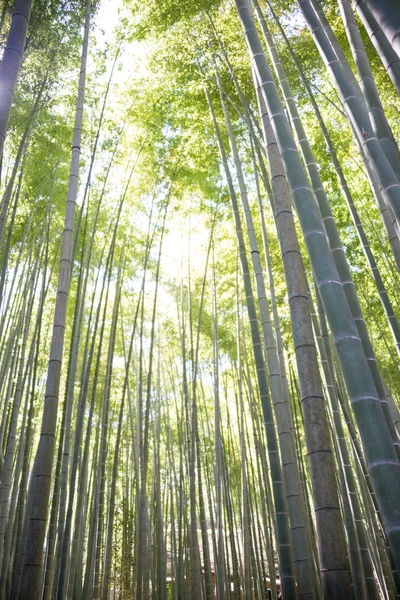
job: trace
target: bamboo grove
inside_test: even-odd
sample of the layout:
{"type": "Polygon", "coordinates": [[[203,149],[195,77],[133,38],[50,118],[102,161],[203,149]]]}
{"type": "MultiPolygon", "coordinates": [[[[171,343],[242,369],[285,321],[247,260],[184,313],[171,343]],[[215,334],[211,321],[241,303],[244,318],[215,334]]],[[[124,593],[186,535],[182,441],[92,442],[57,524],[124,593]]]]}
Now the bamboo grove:
{"type": "Polygon", "coordinates": [[[0,0],[0,599],[256,600],[400,599],[400,7],[397,0],[152,0],[0,0]]]}

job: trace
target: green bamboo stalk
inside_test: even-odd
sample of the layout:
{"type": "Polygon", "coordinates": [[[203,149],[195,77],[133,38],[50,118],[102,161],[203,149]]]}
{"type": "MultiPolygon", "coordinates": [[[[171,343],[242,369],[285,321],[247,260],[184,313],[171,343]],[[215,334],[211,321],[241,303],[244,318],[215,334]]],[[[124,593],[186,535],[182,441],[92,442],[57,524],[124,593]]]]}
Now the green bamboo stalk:
{"type": "Polygon", "coordinates": [[[360,18],[392,82],[398,93],[400,94],[400,58],[379,26],[374,16],[373,16],[364,0],[353,0],[355,7],[360,18]]]}
{"type": "MultiPolygon", "coordinates": [[[[352,196],[339,161],[333,144],[309,84],[285,34],[283,28],[281,27],[278,19],[276,19],[281,32],[287,45],[292,58],[298,70],[303,83],[305,86],[315,112],[325,140],[336,171],[351,215],[364,253],[371,271],[371,273],[377,288],[397,349],[400,341],[400,332],[395,315],[381,276],[359,216],[352,196]]],[[[344,275],[346,282],[348,279],[348,268],[344,275]]],[[[360,331],[360,338],[362,335],[362,331],[360,331]]],[[[370,357],[370,350],[367,355],[370,357]]]]}
{"type": "MultiPolygon", "coordinates": [[[[330,327],[366,455],[367,464],[384,520],[386,533],[392,548],[396,564],[400,564],[400,517],[394,503],[395,495],[388,495],[387,491],[397,489],[400,495],[400,464],[397,459],[390,434],[358,335],[328,244],[321,219],[317,211],[288,122],[270,72],[254,23],[250,8],[245,0],[237,0],[236,2],[252,61],[257,74],[279,144],[286,174],[303,233],[318,287],[330,327]],[[380,440],[379,448],[375,442],[376,438],[380,440]]],[[[349,583],[347,577],[343,584],[347,594],[349,583]]],[[[342,559],[345,552],[341,552],[342,559]]]]}
{"type": "Polygon", "coordinates": [[[241,497],[242,509],[241,513],[243,556],[243,576],[242,574],[244,595],[245,600],[251,599],[251,580],[249,556],[249,543],[248,502],[247,477],[247,461],[246,454],[245,431],[243,392],[242,370],[241,349],[241,329],[239,307],[239,289],[238,280],[239,270],[237,267],[237,280],[236,284],[237,294],[237,298],[236,302],[237,308],[237,313],[236,317],[237,323],[237,363],[238,391],[240,411],[240,437],[241,459],[241,497]]]}
{"type": "MultiPolygon", "coordinates": [[[[376,169],[368,156],[367,148],[365,146],[365,140],[367,136],[365,128],[360,130],[355,126],[354,121],[350,118],[350,124],[360,153],[363,159],[368,175],[377,203],[385,222],[387,219],[386,210],[392,224],[397,236],[399,236],[399,226],[391,204],[384,197],[384,186],[377,173],[376,169]],[[384,210],[385,204],[387,209],[384,210]]],[[[344,74],[351,89],[361,105],[361,111],[365,116],[367,108],[365,98],[342,49],[317,0],[311,0],[314,10],[319,19],[331,47],[344,74]]],[[[385,227],[388,231],[388,237],[391,241],[393,234],[385,223],[385,227]]],[[[345,113],[348,114],[345,103],[343,103],[345,113]]]]}
{"type": "Polygon", "coordinates": [[[246,300],[252,336],[254,357],[256,363],[256,367],[259,391],[264,415],[264,420],[273,485],[277,523],[278,549],[279,549],[282,584],[285,593],[292,597],[296,597],[296,593],[292,549],[290,543],[289,525],[281,466],[278,452],[278,448],[266,373],[266,369],[262,349],[262,344],[255,307],[243,235],[235,192],[229,170],[227,159],[209,93],[205,90],[207,100],[210,110],[229,190],[235,222],[236,231],[238,240],[241,265],[245,288],[246,300]]]}
{"type": "Polygon", "coordinates": [[[259,304],[265,352],[267,359],[273,405],[276,417],[279,443],[281,453],[286,494],[289,512],[297,584],[299,597],[313,598],[314,594],[310,555],[310,546],[304,522],[302,501],[300,493],[299,476],[295,455],[295,448],[291,428],[290,404],[283,390],[281,371],[265,288],[263,273],[251,210],[249,203],[238,151],[227,107],[221,89],[221,99],[238,180],[244,215],[247,230],[259,304]]]}
{"type": "MultiPolygon", "coordinates": [[[[346,63],[340,62],[322,25],[317,14],[309,0],[299,0],[299,6],[330,74],[340,95],[348,117],[357,134],[358,138],[362,141],[364,150],[379,181],[385,201],[392,209],[395,217],[400,223],[400,183],[389,162],[374,132],[365,104],[361,102],[358,94],[346,68],[346,63]]],[[[316,0],[312,0],[314,4],[318,4],[316,0]]]]}
{"type": "Polygon", "coordinates": [[[310,293],[310,301],[312,308],[313,324],[324,372],[336,443],[337,443],[341,477],[344,485],[342,494],[343,502],[349,505],[345,512],[350,511],[346,519],[349,539],[353,529],[356,536],[356,546],[353,551],[353,557],[350,545],[350,559],[353,563],[352,571],[356,590],[356,596],[361,597],[366,593],[368,598],[379,599],[379,593],[376,584],[369,551],[356,484],[348,450],[340,413],[339,405],[333,380],[333,366],[329,349],[329,341],[324,310],[318,295],[317,299],[320,318],[319,322],[312,303],[312,298],[310,293]],[[364,584],[363,580],[357,579],[357,571],[361,566],[366,588],[363,593],[364,584]],[[362,559],[358,566],[357,561],[362,559]]]}
{"type": "Polygon", "coordinates": [[[9,118],[11,111],[18,75],[23,57],[26,37],[30,16],[32,4],[32,0],[16,0],[14,6],[10,28],[6,46],[0,66],[0,173],[1,177],[1,167],[3,163],[3,158],[4,146],[8,123],[9,118]]]}
{"type": "MultiPolygon", "coordinates": [[[[356,325],[374,382],[393,440],[397,447],[398,442],[390,416],[383,384],[371,341],[370,340],[352,276],[328,200],[311,147],[306,134],[284,71],[264,18],[258,6],[258,13],[269,50],[283,93],[303,157],[322,219],[332,253],[349,306],[356,325]]],[[[396,318],[389,321],[393,326],[394,337],[400,339],[400,331],[396,325],[396,318]]],[[[394,316],[393,309],[388,308],[390,317],[394,316]]],[[[256,4],[257,0],[253,0],[256,4]]]]}
{"type": "Polygon", "coordinates": [[[34,468],[34,486],[32,500],[32,512],[28,534],[23,576],[21,584],[20,595],[21,600],[40,594],[41,577],[42,553],[45,535],[54,451],[62,357],[64,342],[64,331],[71,269],[70,260],[73,227],[78,179],[81,134],[89,27],[90,19],[90,0],[86,1],[85,30],[82,51],[79,87],[71,162],[70,182],[68,192],[65,219],[64,240],[59,273],[59,285],[57,293],[52,344],[48,375],[48,387],[46,393],[42,425],[43,427],[34,468]]]}
{"type": "MultiPolygon", "coordinates": [[[[23,393],[24,381],[25,356],[28,340],[29,330],[29,326],[31,322],[35,290],[37,282],[38,268],[38,258],[43,240],[43,231],[45,228],[43,225],[41,238],[39,241],[35,262],[31,273],[29,285],[22,309],[23,321],[23,325],[20,354],[18,364],[17,380],[15,388],[14,400],[8,433],[8,439],[4,466],[2,474],[0,499],[1,501],[0,524],[0,545],[3,546],[7,523],[9,516],[9,497],[11,489],[11,481],[13,473],[13,464],[17,438],[16,439],[18,417],[23,393]]],[[[5,589],[4,571],[1,570],[0,588],[5,589]]]]}
{"type": "Polygon", "coordinates": [[[342,19],[346,29],[346,33],[349,41],[361,86],[367,105],[374,130],[391,165],[398,177],[400,176],[400,167],[399,150],[394,138],[393,133],[386,118],[364,46],[353,14],[349,0],[340,0],[339,3],[342,19]]]}
{"type": "Polygon", "coordinates": [[[378,23],[382,31],[397,54],[400,55],[400,21],[397,4],[394,0],[382,0],[378,2],[377,0],[364,0],[367,7],[378,23]]]}
{"type": "MultiPolygon", "coordinates": [[[[308,300],[306,296],[306,283],[290,203],[290,195],[277,145],[265,107],[260,87],[258,90],[258,97],[265,135],[265,139],[269,161],[273,192],[275,197],[275,217],[284,265],[285,275],[288,291],[296,356],[301,385],[302,406],[313,489],[317,520],[316,522],[319,547],[321,577],[326,580],[323,584],[329,589],[336,574],[331,567],[326,567],[330,563],[337,567],[339,579],[345,571],[346,563],[342,561],[345,554],[345,542],[339,510],[335,480],[333,459],[331,455],[329,435],[325,412],[322,389],[312,331],[308,300]],[[328,539],[334,527],[336,536],[340,539],[341,551],[337,548],[329,549],[328,539]],[[315,436],[315,422],[319,424],[320,431],[316,440],[315,436]],[[324,519],[330,519],[330,526],[324,526],[324,519]],[[325,477],[322,485],[322,472],[325,477]],[[312,371],[313,377],[308,376],[312,371]],[[321,554],[324,547],[325,553],[321,554]]],[[[343,584],[348,585],[345,578],[343,584]]]]}
{"type": "MultiPolygon", "coordinates": [[[[112,473],[112,480],[110,494],[110,503],[108,509],[108,515],[106,536],[105,545],[102,591],[102,597],[107,598],[109,594],[109,585],[111,566],[111,560],[115,511],[115,504],[116,488],[118,469],[119,452],[121,439],[122,422],[123,416],[126,387],[124,384],[123,393],[120,408],[118,422],[117,436],[115,444],[115,449],[112,473]]],[[[119,283],[117,294],[118,301],[120,301],[121,283],[119,283]]]]}

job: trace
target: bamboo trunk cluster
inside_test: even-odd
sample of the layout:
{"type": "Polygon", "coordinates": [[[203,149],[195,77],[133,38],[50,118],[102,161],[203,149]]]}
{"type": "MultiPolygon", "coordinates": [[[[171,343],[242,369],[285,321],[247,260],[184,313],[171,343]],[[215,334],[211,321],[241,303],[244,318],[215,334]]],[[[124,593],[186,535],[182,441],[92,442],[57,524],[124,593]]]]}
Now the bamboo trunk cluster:
{"type": "Polygon", "coordinates": [[[0,598],[164,600],[313,600],[322,599],[394,600],[400,596],[400,413],[399,409],[400,175],[396,93],[400,91],[400,20],[394,0],[336,0],[334,27],[330,22],[331,7],[316,0],[298,0],[295,11],[272,0],[235,0],[235,5],[195,3],[173,11],[136,6],[132,29],[128,12],[119,22],[121,30],[103,52],[98,31],[92,50],[91,23],[104,8],[86,0],[83,15],[68,3],[39,13],[29,0],[3,3],[0,13],[0,43],[4,43],[0,74],[0,157],[2,164],[0,227],[0,598]],[[80,54],[78,89],[70,76],[80,54]],[[293,15],[300,15],[301,35],[293,35],[293,15]],[[72,149],[65,140],[73,126],[72,149]],[[77,96],[73,117],[69,97],[77,96]]]}

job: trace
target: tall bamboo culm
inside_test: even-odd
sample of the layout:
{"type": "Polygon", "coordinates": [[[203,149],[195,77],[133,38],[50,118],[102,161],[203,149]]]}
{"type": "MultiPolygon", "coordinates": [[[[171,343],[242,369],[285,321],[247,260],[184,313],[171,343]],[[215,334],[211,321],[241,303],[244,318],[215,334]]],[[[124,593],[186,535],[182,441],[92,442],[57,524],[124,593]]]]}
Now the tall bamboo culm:
{"type": "MultiPolygon", "coordinates": [[[[395,498],[400,495],[400,466],[364,353],[333,259],[322,223],[311,193],[288,121],[267,63],[255,26],[250,6],[246,0],[235,0],[244,32],[251,60],[257,75],[277,139],[285,170],[320,294],[322,300],[361,437],[371,478],[384,521],[385,530],[391,545],[396,564],[400,565],[400,513],[395,498]],[[377,436],[380,442],[379,447],[375,443],[377,436]]],[[[327,594],[348,593],[349,578],[343,590],[326,590],[327,594]]]]}
{"type": "Polygon", "coordinates": [[[11,25],[6,46],[0,66],[0,170],[2,165],[5,139],[15,91],[18,75],[22,61],[26,37],[32,5],[32,0],[16,0],[13,12],[11,25]]]}
{"type": "Polygon", "coordinates": [[[38,448],[36,453],[31,484],[32,505],[28,529],[23,571],[19,598],[23,600],[39,597],[41,585],[44,543],[49,507],[49,502],[57,420],[59,391],[64,344],[64,334],[71,273],[71,259],[76,201],[78,186],[79,165],[86,72],[90,20],[91,2],[87,0],[76,110],[69,181],[67,197],[61,256],[49,363],[48,368],[41,432],[38,448]]]}

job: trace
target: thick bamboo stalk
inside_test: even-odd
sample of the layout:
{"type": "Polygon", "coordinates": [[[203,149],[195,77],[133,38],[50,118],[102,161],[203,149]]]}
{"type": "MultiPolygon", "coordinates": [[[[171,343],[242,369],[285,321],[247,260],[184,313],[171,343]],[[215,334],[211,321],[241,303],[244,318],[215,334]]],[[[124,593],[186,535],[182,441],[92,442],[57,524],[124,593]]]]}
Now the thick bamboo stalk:
{"type": "Polygon", "coordinates": [[[32,4],[32,0],[16,0],[14,7],[11,24],[6,46],[0,66],[0,172],[2,164],[5,140],[9,118],[11,111],[18,75],[22,61],[26,37],[32,4]]]}
{"type": "MultiPolygon", "coordinates": [[[[321,179],[316,161],[305,131],[284,70],[266,23],[258,6],[257,12],[260,18],[266,40],[275,69],[281,86],[288,110],[298,141],[321,216],[338,273],[358,332],[371,373],[394,443],[399,451],[397,436],[391,419],[387,404],[385,391],[372,344],[370,340],[352,276],[325,190],[321,179]]],[[[400,332],[392,309],[387,296],[383,295],[384,300],[389,313],[391,326],[395,341],[398,339],[399,343],[398,349],[400,352],[400,332]]],[[[351,209],[354,213],[354,204],[350,202],[351,209]]],[[[381,293],[383,283],[379,282],[381,293]]],[[[257,0],[253,0],[257,8],[257,0]]],[[[367,255],[371,258],[371,252],[367,255]]]]}
{"type": "Polygon", "coordinates": [[[258,88],[258,96],[270,168],[276,210],[275,217],[284,265],[290,305],[295,348],[302,395],[302,407],[312,482],[317,521],[316,520],[321,575],[328,589],[336,574],[328,564],[336,565],[341,564],[339,571],[339,578],[343,575],[342,571],[346,568],[345,562],[339,563],[344,557],[339,555],[337,547],[329,549],[328,538],[334,527],[343,552],[345,547],[345,543],[340,516],[336,489],[334,468],[329,439],[329,432],[325,412],[322,389],[312,331],[309,305],[305,297],[306,284],[299,247],[290,205],[290,195],[277,145],[261,94],[258,88]],[[315,426],[316,422],[320,431],[315,439],[315,426]],[[311,381],[309,375],[311,371],[313,375],[311,381]]]}
{"type": "Polygon", "coordinates": [[[297,570],[297,583],[299,597],[310,598],[314,597],[310,551],[310,544],[305,526],[298,469],[295,457],[295,448],[291,425],[291,409],[289,399],[285,397],[282,382],[281,371],[269,309],[260,257],[251,210],[249,203],[238,151],[227,107],[225,102],[223,92],[221,98],[225,116],[226,124],[236,170],[249,242],[261,319],[265,352],[267,359],[273,405],[276,417],[279,443],[282,459],[283,470],[290,521],[295,566],[297,570]]]}
{"type": "MultiPolygon", "coordinates": [[[[299,0],[299,4],[307,24],[319,49],[320,53],[333,80],[339,93],[347,115],[359,138],[363,144],[364,150],[379,181],[385,201],[392,209],[396,220],[400,223],[400,183],[387,158],[374,132],[368,112],[364,103],[360,101],[360,95],[353,83],[354,75],[348,72],[347,63],[339,60],[325,30],[320,21],[318,16],[309,0],[299,0]]],[[[318,5],[316,0],[312,2],[318,5]]]]}
{"type": "MultiPolygon", "coordinates": [[[[327,240],[321,219],[313,200],[312,196],[283,107],[275,86],[257,33],[249,5],[246,0],[237,0],[236,3],[245,34],[251,59],[257,74],[273,125],[292,195],[297,211],[319,291],[325,309],[364,447],[369,470],[384,520],[386,533],[390,541],[396,563],[400,565],[400,514],[394,501],[395,495],[388,496],[387,490],[397,490],[400,496],[400,467],[389,431],[369,369],[358,333],[351,314],[327,240]],[[377,435],[380,441],[379,448],[375,443],[377,435]]],[[[348,592],[348,577],[341,583],[348,592]]],[[[342,557],[345,552],[337,552],[342,557]]]]}
{"type": "Polygon", "coordinates": [[[400,58],[379,26],[374,16],[373,16],[364,0],[352,0],[355,6],[358,14],[387,72],[394,86],[400,95],[400,58]]]}
{"type": "MultiPolygon", "coordinates": [[[[318,296],[318,303],[320,318],[320,323],[313,307],[312,312],[313,324],[324,372],[336,442],[338,447],[338,458],[340,462],[341,476],[344,485],[342,493],[343,503],[347,502],[348,508],[344,510],[350,513],[346,518],[348,534],[354,530],[356,545],[352,552],[349,542],[350,559],[353,563],[352,567],[354,582],[356,586],[356,597],[366,597],[378,600],[379,594],[371,561],[369,550],[356,483],[351,463],[341,419],[339,405],[333,378],[333,366],[330,353],[327,353],[327,345],[329,341],[323,307],[318,296]],[[357,570],[361,566],[361,579],[357,579],[357,570]]],[[[310,301],[312,306],[312,299],[310,293],[310,301]]]]}
{"type": "Polygon", "coordinates": [[[379,25],[381,29],[391,45],[398,55],[400,55],[400,18],[397,4],[395,0],[364,0],[367,7],[379,25]]]}
{"type": "Polygon", "coordinates": [[[32,512],[29,527],[20,595],[21,600],[38,596],[41,585],[41,567],[43,559],[42,555],[48,514],[48,506],[50,491],[58,407],[58,403],[68,294],[70,285],[72,240],[78,181],[79,164],[86,68],[91,2],[87,0],[78,94],[72,151],[70,177],[67,198],[59,279],[54,317],[54,324],[42,424],[42,430],[34,467],[32,498],[32,512]]]}
{"type": "Polygon", "coordinates": [[[296,57],[282,27],[281,27],[278,18],[277,23],[284,38],[292,58],[299,72],[300,76],[309,96],[320,126],[341,185],[342,190],[356,229],[362,248],[371,271],[372,276],[374,280],[390,327],[397,347],[397,338],[400,342],[400,332],[398,329],[397,321],[382,278],[371,249],[348,185],[339,161],[332,141],[313,93],[301,66],[296,57]],[[390,326],[393,321],[393,328],[390,326]]]}
{"type": "Polygon", "coordinates": [[[340,0],[339,5],[343,22],[345,26],[361,86],[367,105],[374,130],[395,173],[400,177],[400,156],[398,147],[394,139],[393,133],[386,118],[368,59],[365,48],[360,35],[358,29],[349,0],[340,0]]]}
{"type": "Polygon", "coordinates": [[[245,288],[246,300],[252,336],[254,357],[256,363],[256,367],[261,404],[263,409],[264,419],[273,485],[277,523],[277,532],[281,574],[283,590],[291,597],[296,597],[294,570],[292,551],[290,543],[289,524],[281,466],[279,458],[277,438],[274,423],[266,373],[266,369],[262,349],[262,344],[252,290],[250,275],[240,217],[237,204],[236,196],[229,170],[227,159],[210,97],[206,89],[206,95],[213,122],[222,161],[228,183],[238,241],[241,264],[245,288]]]}

